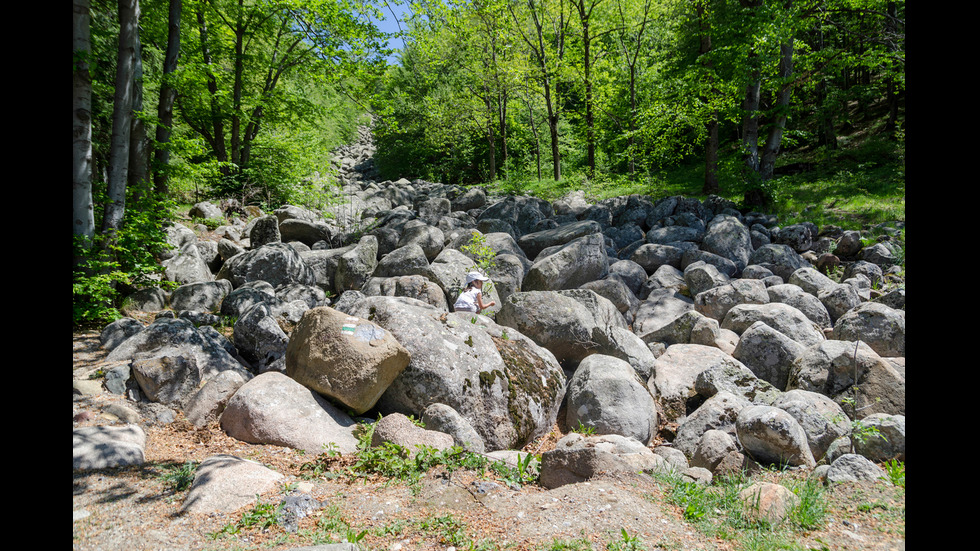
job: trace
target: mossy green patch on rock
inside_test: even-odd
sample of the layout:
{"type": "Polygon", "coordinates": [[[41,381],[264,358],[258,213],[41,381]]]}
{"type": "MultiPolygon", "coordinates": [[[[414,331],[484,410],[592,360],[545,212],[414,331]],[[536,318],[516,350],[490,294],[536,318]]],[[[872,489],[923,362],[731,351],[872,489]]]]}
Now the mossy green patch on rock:
{"type": "Polygon", "coordinates": [[[520,441],[525,442],[534,437],[534,432],[540,428],[535,421],[528,416],[528,412],[534,409],[549,411],[558,406],[564,387],[561,369],[549,369],[545,360],[540,357],[523,341],[491,337],[507,370],[508,412],[520,441]],[[536,407],[532,407],[533,400],[538,402],[536,407]]]}

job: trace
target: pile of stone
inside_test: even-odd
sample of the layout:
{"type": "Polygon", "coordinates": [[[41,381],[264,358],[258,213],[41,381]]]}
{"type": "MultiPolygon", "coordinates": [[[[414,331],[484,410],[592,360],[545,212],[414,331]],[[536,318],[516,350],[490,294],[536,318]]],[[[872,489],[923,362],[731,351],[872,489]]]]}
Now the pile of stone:
{"type": "Polygon", "coordinates": [[[881,227],[876,241],[864,233],[802,223],[781,227],[772,215],[739,212],[728,200],[633,195],[589,203],[580,191],[552,202],[529,196],[493,197],[482,190],[416,180],[378,181],[363,178],[364,160],[342,163],[342,202],[322,213],[291,206],[217,229],[218,241],[204,241],[192,228],[172,227],[173,256],[165,260],[168,278],[181,284],[175,291],[146,290],[128,298],[128,310],[158,312],[149,327],[127,318],[107,326],[102,337],[116,366],[106,378],[106,389],[181,410],[199,426],[215,419],[234,438],[318,452],[327,448],[353,453],[356,418],[401,415],[430,419],[429,432],[408,439],[440,446],[458,445],[482,452],[518,449],[550,431],[557,421],[588,434],[571,433],[541,459],[541,482],[549,487],[584,480],[600,472],[675,470],[700,481],[767,463],[821,469],[834,481],[883,475],[875,463],[905,457],[905,308],[897,227],[881,227]],[[488,265],[490,309],[478,315],[451,309],[467,272],[488,265]],[[215,329],[222,321],[235,320],[231,341],[215,329]]]}

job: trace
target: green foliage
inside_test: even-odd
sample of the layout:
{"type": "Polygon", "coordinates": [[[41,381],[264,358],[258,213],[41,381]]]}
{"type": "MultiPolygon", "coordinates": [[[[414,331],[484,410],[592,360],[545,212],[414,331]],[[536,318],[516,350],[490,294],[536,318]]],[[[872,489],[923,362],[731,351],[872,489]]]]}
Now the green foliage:
{"type": "Polygon", "coordinates": [[[221,226],[227,224],[227,220],[223,217],[205,218],[196,218],[192,221],[197,224],[201,224],[207,227],[210,232],[221,226]]]}
{"type": "Polygon", "coordinates": [[[791,481],[786,485],[799,498],[798,502],[788,514],[785,521],[776,525],[747,516],[740,492],[752,483],[743,476],[723,477],[708,485],[685,480],[678,475],[658,475],[658,479],[667,485],[667,500],[682,509],[685,519],[707,534],[724,539],[737,539],[739,549],[763,549],[782,548],[778,542],[792,542],[795,533],[819,529],[826,520],[826,500],[823,494],[825,488],[819,481],[808,479],[795,482],[791,481]]]}
{"type": "Polygon", "coordinates": [[[76,263],[73,270],[73,326],[105,324],[118,318],[120,314],[117,308],[124,292],[146,287],[173,285],[162,281],[159,277],[163,270],[156,257],[168,247],[162,225],[169,210],[169,204],[152,198],[144,198],[128,207],[121,229],[112,236],[100,235],[91,243],[86,243],[78,237],[73,237],[73,252],[76,263]]]}
{"type": "Polygon", "coordinates": [[[571,429],[573,433],[574,432],[585,435],[593,435],[596,431],[595,427],[589,426],[584,425],[580,420],[578,426],[571,429]]]}
{"type": "Polygon", "coordinates": [[[165,468],[165,472],[161,474],[159,478],[171,491],[180,492],[189,488],[193,482],[196,471],[200,463],[193,461],[189,461],[179,465],[175,464],[169,465],[165,468]]]}
{"type": "Polygon", "coordinates": [[[356,545],[367,536],[368,530],[362,530],[359,531],[346,520],[343,517],[339,506],[332,503],[317,521],[317,533],[313,535],[317,541],[342,542],[348,542],[356,545]]]}
{"type": "Polygon", "coordinates": [[[624,527],[621,531],[621,538],[616,541],[612,541],[608,543],[606,549],[610,551],[641,551],[646,549],[641,539],[637,536],[631,536],[624,527]]]}
{"type": "Polygon", "coordinates": [[[264,503],[257,497],[257,503],[249,510],[243,513],[239,521],[225,525],[221,530],[211,536],[215,538],[225,535],[234,535],[240,533],[242,530],[254,528],[261,529],[266,529],[276,525],[280,521],[283,504],[264,503]]]}
{"type": "Polygon", "coordinates": [[[885,462],[885,470],[890,481],[895,485],[905,489],[905,463],[896,459],[893,459],[885,462]]]}
{"type": "Polygon", "coordinates": [[[511,467],[502,461],[490,459],[484,455],[467,451],[457,446],[442,450],[421,446],[412,453],[404,447],[387,442],[377,446],[371,446],[374,424],[360,424],[356,432],[359,442],[353,463],[340,473],[331,472],[330,467],[338,456],[334,453],[328,452],[301,466],[301,470],[313,477],[325,477],[344,476],[352,479],[378,476],[386,478],[390,482],[403,482],[416,489],[423,476],[433,468],[440,467],[451,473],[463,469],[476,472],[478,476],[494,476],[511,485],[518,486],[534,483],[538,479],[537,458],[531,454],[520,455],[516,467],[511,467]]]}

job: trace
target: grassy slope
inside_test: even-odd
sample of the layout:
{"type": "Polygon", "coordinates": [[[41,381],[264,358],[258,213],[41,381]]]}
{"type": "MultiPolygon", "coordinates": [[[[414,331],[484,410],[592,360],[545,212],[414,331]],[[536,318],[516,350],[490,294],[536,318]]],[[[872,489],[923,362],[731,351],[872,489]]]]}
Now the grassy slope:
{"type": "MultiPolygon", "coordinates": [[[[871,137],[851,136],[840,140],[836,151],[823,148],[793,150],[782,154],[777,165],[777,177],[766,186],[775,199],[772,210],[784,224],[802,221],[814,222],[819,226],[833,224],[848,229],[862,229],[879,224],[905,220],[905,176],[904,143],[887,140],[879,136],[871,137]]],[[[563,181],[525,179],[499,180],[488,184],[492,190],[502,193],[528,193],[548,199],[555,199],[573,190],[583,189],[592,201],[621,195],[636,194],[649,195],[655,199],[672,195],[702,197],[703,164],[695,159],[692,163],[674,167],[651,176],[645,181],[630,181],[624,176],[604,176],[590,181],[579,174],[568,175],[563,181]]],[[[720,195],[741,204],[743,191],[729,171],[723,171],[720,195]]],[[[730,159],[728,165],[732,166],[738,160],[730,159]]]]}

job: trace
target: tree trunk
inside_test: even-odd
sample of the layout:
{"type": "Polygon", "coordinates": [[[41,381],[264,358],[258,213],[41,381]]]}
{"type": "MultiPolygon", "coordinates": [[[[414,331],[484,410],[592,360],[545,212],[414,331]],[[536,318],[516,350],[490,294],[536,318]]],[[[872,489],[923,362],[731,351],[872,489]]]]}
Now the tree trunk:
{"type": "Polygon", "coordinates": [[[583,11],[581,23],[583,27],[584,67],[586,115],[585,119],[586,125],[587,157],[590,178],[594,177],[596,168],[595,157],[594,121],[593,102],[593,95],[591,75],[590,30],[588,18],[583,11]]]}
{"type": "MultiPolygon", "coordinates": [[[[717,110],[712,110],[706,125],[707,140],[705,154],[705,169],[702,193],[708,194],[719,192],[718,167],[719,137],[718,136],[719,116],[717,110]]],[[[700,39],[699,52],[702,56],[711,50],[710,24],[707,18],[706,8],[703,2],[698,2],[695,7],[699,21],[700,31],[700,39]]],[[[713,69],[712,63],[705,61],[704,66],[710,74],[713,69]]],[[[711,98],[702,98],[705,102],[710,103],[711,98]]],[[[718,92],[713,88],[709,93],[713,94],[718,92]]]]}
{"type": "Polygon", "coordinates": [[[139,7],[138,0],[120,0],[118,9],[120,25],[113,111],[113,127],[110,148],[107,197],[102,225],[103,232],[113,234],[120,228],[125,210],[125,198],[128,175],[130,151],[130,138],[133,114],[134,70],[138,32],[139,7]]]}
{"type": "Polygon", "coordinates": [[[779,151],[783,132],[788,118],[789,107],[792,94],[792,84],[794,45],[792,37],[780,46],[779,78],[782,83],[776,99],[776,106],[777,114],[776,119],[772,125],[763,150],[760,162],[760,176],[763,181],[769,180],[773,177],[776,158],[779,151]]]}
{"type": "Polygon", "coordinates": [[[748,173],[756,173],[759,169],[759,113],[761,97],[761,76],[757,68],[752,71],[749,84],[747,85],[742,105],[743,114],[742,135],[742,145],[743,163],[748,173]]]}
{"type": "Polygon", "coordinates": [[[154,165],[153,178],[156,191],[161,194],[166,194],[168,190],[168,169],[170,154],[170,149],[169,145],[173,122],[173,106],[176,95],[176,89],[171,81],[172,76],[176,72],[180,49],[180,23],[182,4],[182,0],[170,0],[169,5],[168,28],[168,40],[163,69],[163,75],[158,106],[158,117],[159,121],[156,130],[156,148],[154,152],[154,165]]]}
{"type": "MultiPolygon", "coordinates": [[[[213,62],[210,50],[209,33],[206,20],[204,16],[204,5],[202,4],[198,9],[196,13],[201,46],[202,59],[206,68],[207,86],[210,98],[210,117],[212,126],[211,133],[202,133],[203,137],[208,141],[215,155],[216,160],[223,163],[228,161],[227,151],[225,144],[223,116],[218,94],[217,82],[213,73],[213,62]]],[[[222,172],[227,175],[227,169],[222,166],[222,172]]]]}
{"type": "Polygon", "coordinates": [[[149,161],[148,143],[145,123],[139,115],[143,110],[143,68],[141,56],[141,43],[138,33],[135,38],[134,61],[133,105],[132,110],[134,115],[131,122],[130,143],[130,158],[128,172],[127,185],[136,192],[134,196],[136,200],[150,192],[149,161]]]}
{"type": "Polygon", "coordinates": [[[74,55],[73,86],[73,235],[83,237],[88,244],[94,236],[95,228],[92,189],[92,140],[91,97],[92,87],[89,63],[91,53],[89,0],[73,0],[73,51],[74,55]]]}

